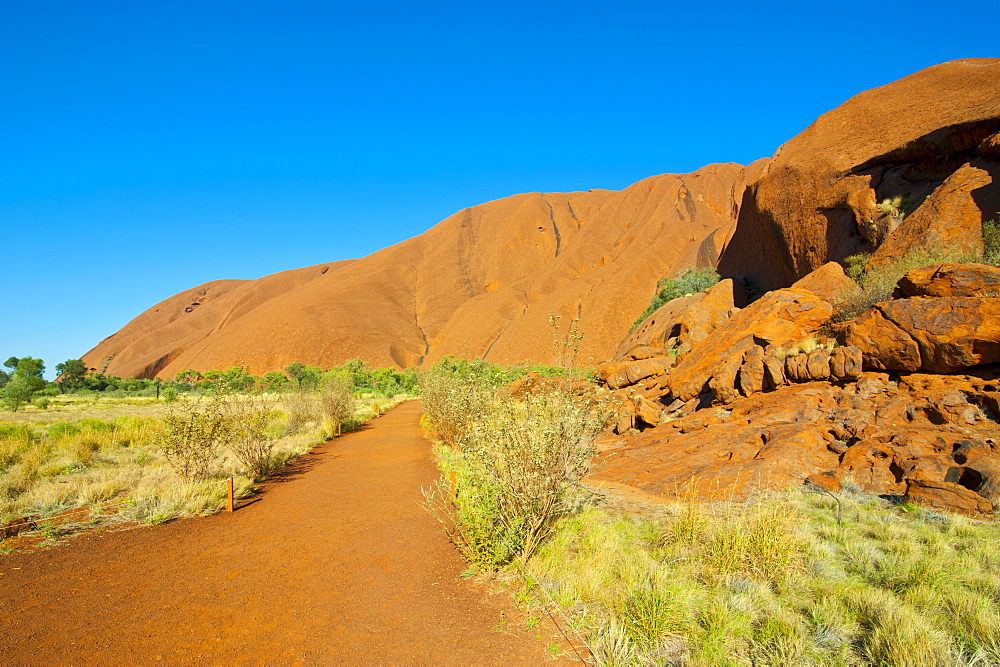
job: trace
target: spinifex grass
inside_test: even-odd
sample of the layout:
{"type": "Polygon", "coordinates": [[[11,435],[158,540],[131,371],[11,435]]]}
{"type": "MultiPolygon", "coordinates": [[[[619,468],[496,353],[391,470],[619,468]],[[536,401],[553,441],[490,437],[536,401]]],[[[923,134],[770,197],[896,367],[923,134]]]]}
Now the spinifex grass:
{"type": "Polygon", "coordinates": [[[533,574],[587,634],[600,662],[607,664],[884,664],[996,664],[1000,659],[1000,555],[995,548],[1000,532],[995,524],[894,505],[873,496],[842,494],[844,522],[838,526],[831,498],[793,492],[743,504],[711,505],[679,503],[667,518],[658,520],[612,515],[597,508],[560,519],[530,565],[533,574]]]}

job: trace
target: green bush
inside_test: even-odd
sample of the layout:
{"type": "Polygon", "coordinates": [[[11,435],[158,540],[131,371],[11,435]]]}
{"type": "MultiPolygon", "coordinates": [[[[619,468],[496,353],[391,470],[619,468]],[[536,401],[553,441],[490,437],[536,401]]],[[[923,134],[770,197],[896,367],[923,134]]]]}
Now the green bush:
{"type": "Polygon", "coordinates": [[[702,292],[719,282],[721,278],[714,269],[704,268],[700,269],[691,267],[673,277],[661,279],[658,284],[658,290],[648,307],[636,320],[632,326],[633,330],[646,318],[666,303],[676,298],[702,292]]]}
{"type": "Polygon", "coordinates": [[[0,391],[0,401],[5,409],[15,412],[32,400],[33,391],[30,382],[25,378],[15,373],[13,377],[0,391]]]}
{"type": "Polygon", "coordinates": [[[983,263],[1000,268],[1000,211],[995,219],[988,221],[984,221],[982,226],[983,248],[983,263]]]}
{"type": "Polygon", "coordinates": [[[444,474],[432,490],[424,494],[428,505],[465,557],[486,570],[495,570],[515,560],[527,560],[550,531],[555,519],[571,510],[577,496],[577,483],[585,473],[593,452],[593,437],[604,426],[604,416],[594,401],[572,395],[556,387],[516,397],[489,379],[465,376],[439,368],[421,378],[424,411],[432,429],[448,446],[438,449],[444,474]]]}
{"type": "Polygon", "coordinates": [[[875,304],[891,299],[898,282],[906,273],[914,269],[938,263],[971,261],[966,253],[943,250],[927,250],[923,248],[911,248],[903,257],[875,267],[870,266],[871,254],[863,253],[845,258],[846,272],[859,286],[860,290],[844,295],[841,303],[834,314],[834,321],[846,321],[854,318],[875,304]]]}
{"type": "Polygon", "coordinates": [[[225,441],[227,447],[246,469],[248,478],[262,479],[270,473],[273,467],[272,452],[274,440],[268,430],[271,414],[259,395],[249,394],[236,394],[228,397],[224,404],[225,422],[225,441]]]}
{"type": "Polygon", "coordinates": [[[177,475],[187,480],[203,479],[208,476],[210,467],[214,461],[220,444],[228,435],[229,419],[223,407],[223,401],[220,396],[214,396],[207,400],[187,402],[178,404],[163,419],[165,430],[157,441],[168,463],[177,475]]]}

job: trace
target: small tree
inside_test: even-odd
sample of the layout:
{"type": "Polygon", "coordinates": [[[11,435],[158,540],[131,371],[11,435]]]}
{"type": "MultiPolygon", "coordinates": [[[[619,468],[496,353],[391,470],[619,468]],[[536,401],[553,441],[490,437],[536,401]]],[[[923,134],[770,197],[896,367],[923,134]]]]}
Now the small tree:
{"type": "Polygon", "coordinates": [[[59,383],[65,388],[77,388],[83,385],[87,371],[87,367],[81,359],[70,359],[56,365],[55,369],[60,378],[59,383]]]}
{"type": "Polygon", "coordinates": [[[25,378],[15,373],[13,378],[0,390],[0,399],[5,408],[13,412],[17,411],[24,405],[31,402],[33,393],[32,387],[29,381],[25,378]]]}

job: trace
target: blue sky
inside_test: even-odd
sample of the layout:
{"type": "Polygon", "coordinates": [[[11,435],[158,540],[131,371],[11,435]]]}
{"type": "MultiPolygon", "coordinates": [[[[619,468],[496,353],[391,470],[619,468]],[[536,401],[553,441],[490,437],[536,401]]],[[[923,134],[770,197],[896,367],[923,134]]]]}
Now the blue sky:
{"type": "Polygon", "coordinates": [[[255,278],[272,272],[366,254],[424,231],[460,208],[521,192],[620,188],[652,174],[691,171],[709,162],[750,162],[770,154],[819,115],[859,92],[949,59],[1000,55],[984,30],[1000,21],[1000,3],[974,1],[950,7],[922,2],[841,3],[813,9],[806,3],[567,3],[536,4],[272,2],[12,2],[0,0],[0,233],[5,252],[0,356],[42,356],[51,374],[56,362],[79,356],[152,304],[186,288],[218,278],[255,278]]]}

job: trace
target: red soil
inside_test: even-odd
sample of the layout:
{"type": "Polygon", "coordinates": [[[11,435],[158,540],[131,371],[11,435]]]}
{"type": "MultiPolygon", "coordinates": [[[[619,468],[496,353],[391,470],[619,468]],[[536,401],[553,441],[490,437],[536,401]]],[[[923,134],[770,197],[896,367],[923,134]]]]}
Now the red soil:
{"type": "Polygon", "coordinates": [[[122,532],[92,532],[58,547],[0,556],[0,654],[5,664],[177,662],[361,662],[537,663],[545,660],[544,636],[526,632],[515,611],[499,597],[487,600],[482,591],[458,579],[465,566],[433,518],[420,505],[420,489],[437,475],[418,427],[419,403],[409,402],[389,412],[366,429],[331,442],[301,458],[266,488],[261,498],[233,512],[122,532]]]}

